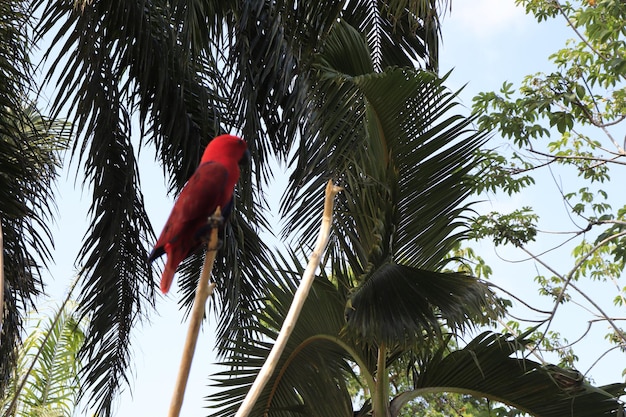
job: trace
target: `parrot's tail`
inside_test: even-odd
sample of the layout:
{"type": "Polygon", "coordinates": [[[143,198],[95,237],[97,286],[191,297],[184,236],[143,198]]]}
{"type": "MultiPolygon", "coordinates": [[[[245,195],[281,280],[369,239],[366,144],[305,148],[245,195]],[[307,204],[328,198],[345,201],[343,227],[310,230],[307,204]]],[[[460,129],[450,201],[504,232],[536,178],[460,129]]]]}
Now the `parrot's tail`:
{"type": "Polygon", "coordinates": [[[175,275],[176,268],[173,268],[166,263],[165,269],[164,269],[161,280],[160,284],[160,288],[163,294],[166,294],[169,290],[173,281],[174,273],[175,275]]]}

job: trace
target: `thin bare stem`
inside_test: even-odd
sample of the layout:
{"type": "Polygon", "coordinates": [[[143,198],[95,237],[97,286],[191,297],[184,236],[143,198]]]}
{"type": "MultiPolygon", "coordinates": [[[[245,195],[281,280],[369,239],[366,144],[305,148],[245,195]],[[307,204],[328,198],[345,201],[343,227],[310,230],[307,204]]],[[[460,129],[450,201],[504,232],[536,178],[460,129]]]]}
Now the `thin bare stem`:
{"type": "Polygon", "coordinates": [[[618,233],[607,238],[598,243],[582,257],[566,275],[559,274],[555,269],[523,247],[521,249],[543,266],[563,281],[563,286],[555,302],[553,309],[547,322],[547,326],[544,334],[547,332],[556,314],[556,312],[566,292],[567,286],[571,286],[593,305],[602,316],[607,319],[609,323],[616,331],[625,342],[626,338],[622,332],[617,327],[606,313],[589,297],[572,283],[573,277],[576,272],[588,258],[592,256],[596,251],[610,241],[626,235],[626,231],[618,233]]]}
{"type": "Polygon", "coordinates": [[[605,163],[613,163],[621,165],[626,165],[626,162],[616,160],[619,158],[624,156],[622,155],[618,155],[612,158],[605,158],[592,156],[572,155],[563,156],[561,155],[554,155],[546,153],[531,149],[528,149],[529,152],[533,153],[556,160],[584,160],[600,162],[605,163]]]}
{"type": "Polygon", "coordinates": [[[592,369],[596,365],[608,354],[614,350],[622,348],[621,346],[614,346],[603,353],[599,356],[587,370],[586,372],[585,370],[584,376],[587,376],[588,374],[592,369]]]}
{"type": "Polygon", "coordinates": [[[326,186],[324,209],[320,230],[314,250],[310,257],[307,267],[303,274],[302,278],[282,327],[274,345],[248,393],[237,412],[235,417],[248,417],[275,369],[282,353],[291,334],[315,277],[315,272],[318,268],[329,239],[332,219],[335,196],[342,188],[334,185],[330,180],[326,186]]]}
{"type": "Polygon", "coordinates": [[[531,310],[541,314],[549,314],[550,312],[533,307],[528,303],[526,302],[521,298],[517,296],[513,293],[493,283],[489,282],[488,286],[498,289],[522,304],[531,310]]]}
{"type": "Polygon", "coordinates": [[[600,312],[601,316],[605,318],[611,327],[615,330],[616,334],[620,337],[622,341],[626,344],[626,336],[624,333],[604,311],[596,302],[583,291],[577,287],[574,283],[570,282],[570,286],[575,290],[591,304],[600,312]]]}
{"type": "Polygon", "coordinates": [[[381,342],[378,347],[376,375],[376,389],[373,401],[373,415],[376,417],[389,417],[391,414],[388,406],[389,402],[388,396],[389,384],[388,370],[386,365],[387,357],[387,347],[385,343],[381,342]]]}
{"type": "MultiPolygon", "coordinates": [[[[179,417],[181,409],[192,362],[198,337],[200,327],[204,316],[206,301],[213,291],[215,284],[209,282],[210,277],[216,255],[218,244],[218,227],[212,227],[211,233],[204,261],[195,296],[191,314],[190,321],[175,387],[167,417],[179,417]]],[[[221,218],[221,210],[219,206],[209,221],[214,221],[221,218]]]]}

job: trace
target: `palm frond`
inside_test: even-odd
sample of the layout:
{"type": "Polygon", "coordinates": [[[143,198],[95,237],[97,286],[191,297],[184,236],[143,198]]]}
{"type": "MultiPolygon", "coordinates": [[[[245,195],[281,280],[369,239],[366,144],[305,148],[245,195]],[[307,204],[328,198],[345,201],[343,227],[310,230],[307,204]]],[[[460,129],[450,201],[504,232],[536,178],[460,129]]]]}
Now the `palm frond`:
{"type": "Polygon", "coordinates": [[[330,247],[334,256],[347,256],[353,273],[358,276],[368,269],[370,264],[377,266],[392,259],[399,263],[427,269],[437,268],[454,243],[463,235],[461,214],[467,209],[461,204],[472,188],[466,180],[469,170],[478,162],[470,155],[485,139],[485,133],[476,133],[470,128],[471,120],[453,113],[455,95],[445,90],[443,80],[428,72],[403,68],[387,68],[381,73],[371,72],[372,64],[367,45],[361,35],[344,21],[336,25],[320,55],[318,70],[318,81],[311,95],[309,133],[303,141],[297,165],[282,208],[289,220],[285,231],[302,230],[302,241],[311,245],[315,229],[312,214],[321,208],[311,199],[331,176],[346,189],[338,198],[334,240],[330,247]]]}
{"type": "Polygon", "coordinates": [[[363,343],[408,347],[413,346],[420,346],[424,349],[435,345],[442,340],[442,325],[456,334],[502,315],[503,311],[495,295],[485,283],[465,274],[434,272],[396,264],[385,264],[371,273],[360,287],[353,292],[346,309],[347,332],[350,336],[363,343]]]}
{"type": "Polygon", "coordinates": [[[67,3],[54,3],[48,11],[42,27],[46,30],[65,17],[65,29],[71,28],[57,61],[51,66],[53,72],[62,56],[69,55],[60,86],[63,92],[55,99],[57,108],[64,105],[70,100],[76,105],[76,130],[85,137],[75,142],[74,149],[83,163],[86,175],[85,180],[93,189],[93,197],[90,209],[91,223],[78,256],[78,261],[81,265],[80,278],[79,311],[90,319],[85,343],[81,355],[85,366],[81,371],[85,381],[81,395],[90,394],[89,400],[92,406],[104,415],[110,415],[113,398],[128,379],[131,351],[130,337],[133,326],[138,322],[147,303],[153,302],[154,288],[151,268],[146,264],[147,254],[146,247],[153,234],[139,189],[139,181],[134,149],[130,141],[130,116],[123,98],[125,93],[119,66],[120,54],[125,52],[122,46],[113,47],[114,41],[102,34],[115,35],[119,22],[100,21],[98,13],[108,11],[111,18],[126,19],[133,15],[133,11],[107,4],[93,3],[80,12],[67,3]],[[114,7],[110,10],[97,10],[108,6],[114,7]]]}
{"type": "Polygon", "coordinates": [[[41,268],[46,266],[50,258],[53,245],[50,224],[54,218],[54,185],[60,166],[60,152],[68,146],[69,130],[64,122],[50,120],[43,116],[32,107],[19,102],[20,97],[13,97],[19,107],[1,112],[0,121],[0,182],[0,220],[2,224],[5,285],[3,312],[4,317],[0,339],[0,377],[0,394],[4,388],[9,372],[15,364],[15,350],[20,338],[24,312],[34,307],[34,298],[44,290],[40,276],[41,268]]]}
{"type": "MultiPolygon", "coordinates": [[[[229,41],[229,52],[224,70],[232,81],[232,88],[229,94],[231,112],[237,115],[237,123],[246,138],[256,138],[256,147],[251,149],[251,153],[256,154],[261,162],[266,162],[268,154],[273,153],[282,159],[286,157],[292,145],[302,119],[306,115],[304,102],[309,85],[308,74],[314,53],[340,14],[343,2],[335,0],[327,0],[303,3],[292,0],[274,2],[243,1],[234,12],[234,20],[229,23],[232,32],[229,41]]],[[[256,172],[258,181],[269,173],[260,170],[256,172]]],[[[262,169],[268,168],[261,164],[262,169]]]]}
{"type": "Polygon", "coordinates": [[[364,0],[350,0],[346,6],[342,17],[361,33],[365,34],[374,64],[378,71],[384,68],[394,66],[410,68],[421,62],[426,69],[436,71],[438,66],[438,48],[440,33],[437,3],[431,0],[370,1],[364,0]]]}
{"type": "Polygon", "coordinates": [[[416,390],[401,394],[392,401],[392,413],[397,411],[407,401],[434,387],[439,387],[442,391],[468,393],[481,397],[482,396],[508,404],[533,415],[545,417],[570,416],[618,416],[624,414],[624,406],[617,398],[625,393],[626,384],[616,384],[600,387],[593,387],[576,371],[563,369],[549,365],[543,365],[519,356],[527,341],[523,337],[518,338],[486,332],[476,337],[464,348],[443,356],[442,350],[433,355],[427,362],[414,382],[416,390]],[[518,357],[510,357],[517,352],[518,357]]]}
{"type": "Polygon", "coordinates": [[[147,239],[152,236],[151,228],[138,187],[137,169],[132,146],[127,135],[116,126],[110,126],[109,133],[103,136],[98,133],[101,129],[94,131],[94,141],[88,156],[86,170],[98,173],[92,181],[93,197],[90,213],[93,219],[78,258],[82,266],[81,271],[80,311],[90,319],[85,345],[81,354],[85,365],[82,371],[86,382],[85,386],[91,390],[91,403],[105,415],[109,415],[113,399],[124,382],[128,384],[127,375],[131,358],[130,342],[131,330],[141,317],[146,304],[154,303],[154,286],[151,267],[147,264],[147,239]]]}
{"type": "Polygon", "coordinates": [[[75,141],[73,154],[85,165],[85,183],[93,186],[93,198],[90,212],[92,221],[79,254],[82,281],[79,299],[81,312],[91,318],[82,355],[84,362],[85,392],[91,392],[90,401],[102,415],[110,415],[112,399],[127,380],[131,355],[130,340],[131,330],[145,312],[146,305],[153,302],[154,290],[151,268],[146,263],[147,247],[153,240],[152,228],[146,214],[141,193],[134,149],[130,137],[132,111],[137,108],[143,131],[150,133],[160,159],[171,176],[170,188],[179,190],[195,168],[203,147],[219,130],[218,109],[223,103],[216,92],[220,86],[207,87],[197,74],[207,62],[200,57],[190,57],[185,47],[199,38],[197,33],[187,32],[184,48],[177,34],[179,10],[171,10],[167,2],[154,2],[147,8],[145,2],[87,2],[77,9],[74,1],[41,1],[34,3],[42,9],[44,18],[39,28],[41,34],[54,33],[51,44],[61,48],[50,64],[49,80],[58,76],[58,94],[54,102],[55,112],[68,105],[72,108],[76,129],[83,141],[75,141]]]}
{"type": "MultiPolygon", "coordinates": [[[[218,93],[221,83],[205,85],[199,74],[209,57],[193,57],[187,48],[191,39],[197,39],[197,25],[189,25],[195,22],[177,22],[173,16],[186,17],[185,13],[170,9],[169,3],[162,1],[153,2],[148,8],[143,1],[125,2],[88,3],[77,9],[74,1],[57,1],[37,0],[35,6],[41,9],[44,17],[38,28],[41,36],[48,34],[53,36],[52,45],[61,46],[59,51],[49,50],[46,56],[52,59],[47,80],[58,78],[57,86],[58,92],[53,104],[56,111],[67,105],[71,106],[79,133],[91,132],[94,127],[90,114],[112,109],[94,107],[99,93],[97,84],[101,78],[113,81],[118,92],[107,97],[115,107],[125,104],[127,114],[137,106],[143,126],[156,146],[159,158],[171,175],[170,189],[180,190],[195,168],[203,149],[211,138],[221,131],[219,111],[223,103],[218,93]],[[186,23],[187,30],[178,37],[176,29],[186,23]],[[181,38],[186,40],[185,46],[180,46],[181,38]]],[[[79,148],[79,158],[85,150],[85,144],[79,148]]],[[[108,115],[115,119],[118,114],[108,115]]],[[[193,49],[199,49],[195,43],[193,49]]]]}
{"type": "MultiPolygon", "coordinates": [[[[262,394],[255,408],[253,415],[284,416],[310,415],[321,416],[352,416],[352,409],[346,385],[346,376],[353,373],[346,359],[349,355],[339,342],[338,333],[344,323],[342,301],[338,297],[337,289],[325,278],[319,277],[315,282],[273,377],[262,394]]],[[[215,409],[214,417],[232,415],[242,401],[269,352],[291,303],[298,278],[303,271],[294,258],[289,262],[282,260],[285,265],[277,271],[281,277],[278,284],[268,284],[267,292],[273,296],[265,300],[263,310],[255,313],[256,321],[251,329],[260,336],[256,340],[229,345],[227,359],[222,364],[230,369],[214,375],[215,386],[219,387],[217,393],[207,398],[215,409]]]]}
{"type": "Polygon", "coordinates": [[[19,360],[6,400],[2,407],[6,413],[5,407],[12,401],[14,396],[18,396],[15,402],[15,408],[11,413],[2,415],[44,415],[53,411],[55,416],[69,416],[73,415],[79,388],[78,373],[80,369],[80,363],[78,355],[84,339],[83,326],[77,320],[77,313],[70,308],[66,307],[58,313],[58,318],[40,319],[19,350],[19,360]],[[17,392],[18,386],[25,377],[25,383],[21,391],[17,392]]]}
{"type": "Polygon", "coordinates": [[[28,91],[31,80],[32,68],[28,61],[29,41],[24,28],[28,27],[28,20],[25,2],[16,1],[0,3],[0,208],[4,245],[3,252],[5,263],[4,302],[0,309],[3,319],[2,331],[0,335],[0,397],[4,391],[9,374],[16,362],[15,350],[20,339],[22,316],[19,305],[26,306],[41,289],[41,283],[37,282],[37,264],[26,248],[27,236],[37,239],[37,235],[32,233],[35,229],[31,227],[31,220],[26,199],[22,199],[20,195],[21,188],[36,188],[39,182],[32,171],[28,176],[21,158],[28,160],[32,153],[25,155],[21,152],[22,142],[19,138],[19,126],[24,120],[21,116],[21,110],[24,99],[24,92],[28,91]]]}

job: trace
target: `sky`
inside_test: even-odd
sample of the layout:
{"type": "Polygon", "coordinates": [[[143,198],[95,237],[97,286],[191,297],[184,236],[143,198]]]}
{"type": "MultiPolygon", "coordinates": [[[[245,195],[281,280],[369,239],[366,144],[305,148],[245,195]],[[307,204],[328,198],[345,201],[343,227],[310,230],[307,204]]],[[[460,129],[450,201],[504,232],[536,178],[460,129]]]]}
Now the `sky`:
{"type": "MultiPolygon", "coordinates": [[[[511,0],[453,0],[443,20],[443,38],[440,54],[441,74],[453,70],[446,86],[455,91],[465,85],[460,97],[463,112],[469,113],[472,97],[480,91],[497,90],[505,80],[519,83],[526,74],[547,70],[548,56],[562,46],[570,36],[563,21],[538,24],[511,0]]],[[[166,415],[187,328],[182,312],[178,310],[177,289],[175,284],[168,296],[158,296],[156,310],[149,321],[135,329],[133,345],[132,389],[126,389],[117,403],[117,416],[166,415]]],[[[66,168],[59,183],[57,224],[52,227],[57,248],[54,254],[56,262],[50,269],[48,290],[55,300],[60,299],[75,276],[74,260],[88,224],[88,207],[91,195],[88,191],[83,192],[74,181],[76,164],[66,168]]],[[[181,415],[188,416],[207,416],[205,397],[208,393],[209,375],[219,370],[212,363],[216,358],[213,350],[215,322],[210,320],[204,327],[199,339],[181,415]]],[[[146,206],[155,231],[160,231],[173,204],[172,198],[167,196],[161,168],[155,165],[151,151],[140,154],[139,163],[146,206]]],[[[533,265],[515,265],[515,277],[511,272],[512,264],[502,262],[501,257],[520,255],[495,249],[483,243],[476,248],[494,267],[494,273],[503,285],[522,296],[535,297],[536,289],[529,284],[536,273],[533,265]]],[[[507,209],[543,201],[542,190],[533,190],[526,195],[508,199],[494,196],[484,203],[491,210],[507,209]]],[[[621,377],[610,365],[593,375],[600,383],[619,381],[621,377]]],[[[284,183],[276,183],[271,192],[278,192],[284,188],[284,183]]],[[[561,204],[558,198],[544,204],[561,204]]],[[[276,175],[279,180],[286,176],[276,175]]]]}

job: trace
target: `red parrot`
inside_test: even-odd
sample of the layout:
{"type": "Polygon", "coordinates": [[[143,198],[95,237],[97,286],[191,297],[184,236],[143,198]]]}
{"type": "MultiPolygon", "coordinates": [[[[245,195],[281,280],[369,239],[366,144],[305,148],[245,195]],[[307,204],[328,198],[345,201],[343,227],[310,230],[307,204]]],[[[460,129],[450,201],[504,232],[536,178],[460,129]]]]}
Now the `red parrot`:
{"type": "Polygon", "coordinates": [[[175,272],[179,264],[201,246],[211,229],[207,227],[208,218],[214,213],[218,206],[222,208],[223,216],[227,217],[232,201],[234,188],[240,176],[239,163],[248,156],[247,144],[243,139],[230,135],[222,135],[213,139],[206,148],[198,167],[183,188],[176,201],[169,217],[148,259],[149,263],[166,253],[167,257],[160,284],[161,291],[165,294],[169,291],[175,272]]]}

